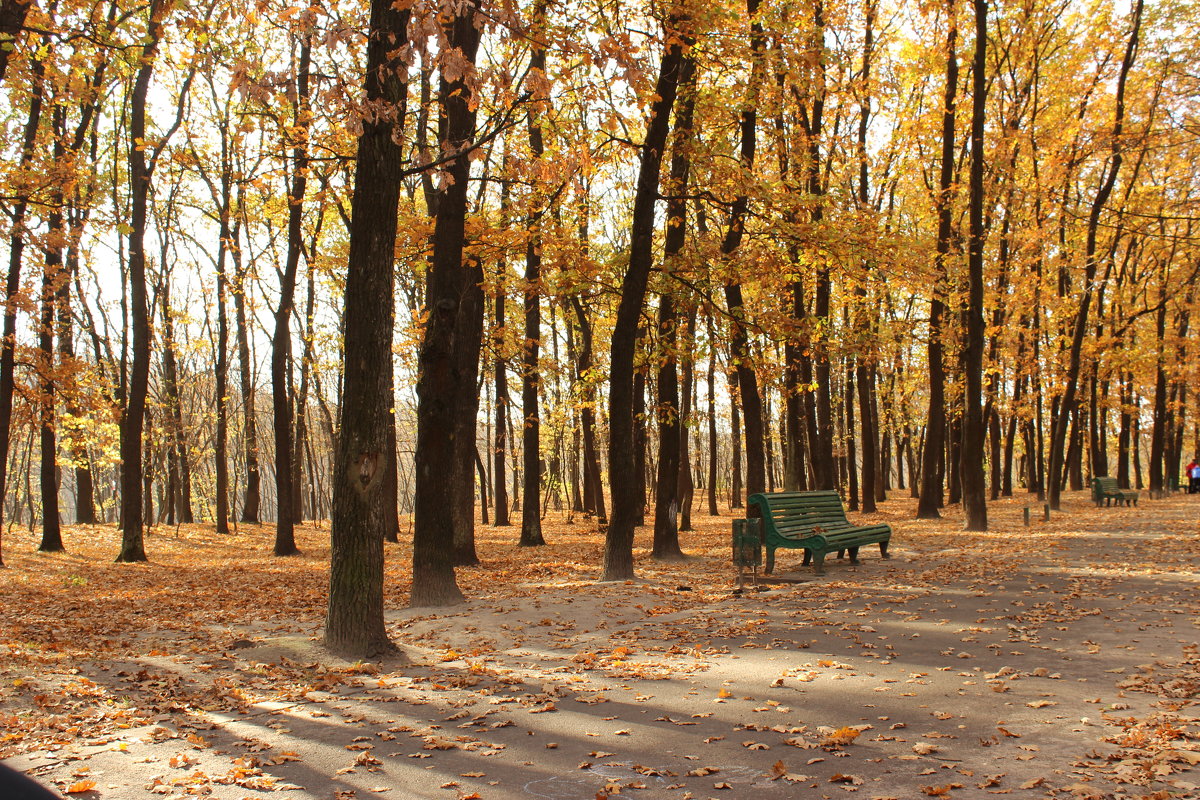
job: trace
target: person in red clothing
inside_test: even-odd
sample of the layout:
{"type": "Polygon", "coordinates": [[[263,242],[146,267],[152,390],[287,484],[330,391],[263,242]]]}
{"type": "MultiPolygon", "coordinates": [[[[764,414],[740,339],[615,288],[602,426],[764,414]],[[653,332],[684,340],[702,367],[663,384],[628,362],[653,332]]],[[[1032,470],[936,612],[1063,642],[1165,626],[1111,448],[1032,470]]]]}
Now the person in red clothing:
{"type": "Polygon", "coordinates": [[[1185,473],[1188,480],[1188,493],[1193,494],[1200,493],[1200,456],[1193,458],[1185,469],[1185,473]]]}

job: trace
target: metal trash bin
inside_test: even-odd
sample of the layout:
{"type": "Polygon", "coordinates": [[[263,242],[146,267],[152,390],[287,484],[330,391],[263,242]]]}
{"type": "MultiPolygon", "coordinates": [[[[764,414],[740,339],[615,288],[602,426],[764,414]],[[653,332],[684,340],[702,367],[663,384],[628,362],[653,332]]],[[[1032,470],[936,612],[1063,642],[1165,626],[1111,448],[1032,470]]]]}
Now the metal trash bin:
{"type": "Polygon", "coordinates": [[[734,565],[737,570],[739,590],[744,586],[746,573],[749,572],[753,585],[757,586],[758,572],[762,564],[762,540],[760,519],[735,519],[732,523],[732,556],[734,565]]]}

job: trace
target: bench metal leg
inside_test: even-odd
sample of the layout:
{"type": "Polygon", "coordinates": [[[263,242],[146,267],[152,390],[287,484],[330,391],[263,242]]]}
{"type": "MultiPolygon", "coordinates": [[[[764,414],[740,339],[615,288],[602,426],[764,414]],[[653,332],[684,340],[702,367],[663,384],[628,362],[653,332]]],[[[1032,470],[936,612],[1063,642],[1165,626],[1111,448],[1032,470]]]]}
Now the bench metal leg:
{"type": "Polygon", "coordinates": [[[849,554],[850,562],[853,566],[859,564],[858,557],[858,547],[849,547],[849,554]]]}
{"type": "Polygon", "coordinates": [[[775,557],[775,548],[767,546],[767,554],[764,575],[769,575],[773,572],[775,557]]]}
{"type": "Polygon", "coordinates": [[[823,564],[826,553],[823,551],[813,553],[813,557],[814,575],[823,575],[824,574],[823,564]]]}
{"type": "Polygon", "coordinates": [[[886,559],[890,558],[888,552],[888,542],[884,541],[879,543],[881,558],[886,559]]]}

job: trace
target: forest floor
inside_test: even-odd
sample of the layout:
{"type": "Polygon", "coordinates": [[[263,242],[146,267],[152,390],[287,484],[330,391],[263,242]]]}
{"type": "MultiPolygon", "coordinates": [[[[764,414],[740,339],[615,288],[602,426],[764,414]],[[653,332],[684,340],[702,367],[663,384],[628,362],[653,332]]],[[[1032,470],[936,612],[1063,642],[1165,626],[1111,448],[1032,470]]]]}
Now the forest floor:
{"type": "Polygon", "coordinates": [[[217,798],[415,798],[539,800],[756,798],[1200,798],[1200,497],[1142,498],[1139,508],[1094,508],[1083,493],[1068,495],[1061,514],[1023,526],[1023,496],[989,505],[990,531],[964,533],[958,508],[938,522],[914,522],[912,500],[890,500],[875,517],[893,524],[892,560],[864,547],[859,567],[831,560],[823,577],[800,567],[798,552],[781,550],[780,579],[737,595],[728,550],[729,518],[696,517],[699,530],[681,535],[689,560],[663,565],[648,558],[649,530],[638,532],[636,582],[598,583],[602,539],[591,523],[563,524],[557,511],[547,514],[545,548],[516,548],[516,529],[478,528],[482,566],[458,572],[469,603],[435,612],[406,609],[410,548],[388,545],[387,620],[402,655],[381,663],[346,663],[324,653],[319,644],[327,580],[328,530],[311,526],[299,530],[301,557],[273,558],[270,526],[245,526],[225,537],[204,526],[157,529],[147,537],[148,565],[115,565],[119,534],[110,526],[69,528],[66,554],[37,554],[29,531],[6,531],[0,588],[0,759],[75,797],[120,800],[197,794],[217,798]]]}

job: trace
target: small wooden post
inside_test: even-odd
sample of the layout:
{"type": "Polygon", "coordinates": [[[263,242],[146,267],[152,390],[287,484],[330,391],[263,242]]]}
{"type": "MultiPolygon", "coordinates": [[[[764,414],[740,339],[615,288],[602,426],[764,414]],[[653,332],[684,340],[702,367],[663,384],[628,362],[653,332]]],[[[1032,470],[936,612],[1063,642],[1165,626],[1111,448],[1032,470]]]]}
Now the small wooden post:
{"type": "Polygon", "coordinates": [[[1024,527],[1030,527],[1031,521],[1031,508],[1027,505],[1023,509],[1024,527]]]}
{"type": "Polygon", "coordinates": [[[1044,506],[1044,521],[1050,521],[1051,517],[1050,516],[1051,508],[1050,510],[1050,506],[1047,502],[1044,506]]]}

